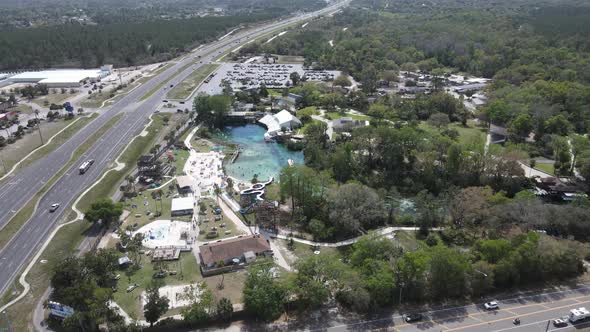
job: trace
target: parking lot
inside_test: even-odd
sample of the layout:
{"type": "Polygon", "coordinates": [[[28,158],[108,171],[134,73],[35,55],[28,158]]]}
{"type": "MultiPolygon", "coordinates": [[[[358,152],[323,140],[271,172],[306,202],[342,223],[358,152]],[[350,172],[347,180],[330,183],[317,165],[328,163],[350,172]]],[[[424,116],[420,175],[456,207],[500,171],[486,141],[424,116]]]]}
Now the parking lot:
{"type": "Polygon", "coordinates": [[[283,88],[291,86],[290,74],[296,71],[303,80],[319,82],[320,81],[331,81],[340,74],[338,71],[314,70],[307,70],[300,64],[268,64],[246,63],[225,63],[201,85],[198,92],[204,92],[208,94],[219,94],[223,92],[223,82],[227,80],[234,91],[252,88],[256,88],[263,84],[268,88],[283,88]]]}

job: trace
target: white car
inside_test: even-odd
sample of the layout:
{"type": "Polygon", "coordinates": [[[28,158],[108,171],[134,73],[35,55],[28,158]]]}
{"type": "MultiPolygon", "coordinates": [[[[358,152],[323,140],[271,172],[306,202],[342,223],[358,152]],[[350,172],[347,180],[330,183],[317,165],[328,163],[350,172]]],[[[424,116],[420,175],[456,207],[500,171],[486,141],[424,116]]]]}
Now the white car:
{"type": "Polygon", "coordinates": [[[49,211],[52,212],[56,211],[59,207],[60,205],[59,203],[55,203],[51,205],[49,211]]]}
{"type": "Polygon", "coordinates": [[[497,302],[496,301],[492,301],[484,304],[484,308],[487,310],[494,310],[499,309],[499,306],[497,302]]]}

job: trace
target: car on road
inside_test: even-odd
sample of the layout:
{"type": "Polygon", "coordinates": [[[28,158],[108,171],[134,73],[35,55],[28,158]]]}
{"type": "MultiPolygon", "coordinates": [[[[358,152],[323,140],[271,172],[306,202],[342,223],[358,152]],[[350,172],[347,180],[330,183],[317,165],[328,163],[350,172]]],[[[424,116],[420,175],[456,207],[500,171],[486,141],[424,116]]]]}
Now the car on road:
{"type": "Polygon", "coordinates": [[[422,314],[418,313],[412,313],[404,316],[404,320],[408,323],[414,322],[422,320],[423,317],[422,314]]]}
{"type": "Polygon", "coordinates": [[[499,306],[497,302],[496,301],[492,301],[484,304],[484,308],[487,310],[494,310],[499,309],[499,306]]]}
{"type": "Polygon", "coordinates": [[[163,100],[164,103],[167,103],[169,101],[167,100],[163,100]]]}
{"type": "Polygon", "coordinates": [[[55,203],[51,205],[49,210],[50,212],[54,212],[59,208],[60,204],[59,203],[55,203]]]}
{"type": "Polygon", "coordinates": [[[568,319],[564,319],[561,318],[553,320],[553,325],[556,327],[564,327],[568,325],[567,320],[568,319]]]}

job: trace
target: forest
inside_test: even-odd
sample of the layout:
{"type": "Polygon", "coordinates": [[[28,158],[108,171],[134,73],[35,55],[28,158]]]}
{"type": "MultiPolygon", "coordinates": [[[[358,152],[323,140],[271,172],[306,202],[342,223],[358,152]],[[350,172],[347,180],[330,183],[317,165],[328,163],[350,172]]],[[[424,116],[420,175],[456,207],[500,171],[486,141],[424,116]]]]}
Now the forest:
{"type": "Polygon", "coordinates": [[[225,4],[233,8],[228,15],[197,17],[182,15],[171,15],[149,14],[135,8],[116,5],[111,8],[101,6],[94,17],[98,24],[84,25],[74,22],[26,28],[3,27],[0,31],[0,70],[12,70],[60,67],[96,67],[109,62],[117,66],[127,66],[166,61],[184,53],[199,44],[211,41],[240,25],[246,25],[283,16],[297,10],[314,10],[326,5],[315,0],[301,0],[285,3],[273,0],[261,0],[242,3],[228,0],[225,4]],[[118,8],[115,12],[112,8],[118,8]]]}

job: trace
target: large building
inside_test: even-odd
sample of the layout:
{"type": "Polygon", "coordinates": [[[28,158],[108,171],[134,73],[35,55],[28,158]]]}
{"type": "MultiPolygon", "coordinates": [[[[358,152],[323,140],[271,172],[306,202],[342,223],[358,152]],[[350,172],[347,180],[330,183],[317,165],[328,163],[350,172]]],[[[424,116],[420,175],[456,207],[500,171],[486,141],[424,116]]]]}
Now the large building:
{"type": "Polygon", "coordinates": [[[267,131],[264,138],[272,137],[278,135],[279,132],[287,130],[292,130],[301,127],[302,125],[301,121],[287,110],[283,110],[276,114],[267,114],[258,121],[267,127],[267,131]]]}
{"type": "Polygon", "coordinates": [[[104,66],[99,69],[70,69],[56,70],[30,71],[24,72],[8,77],[7,80],[13,83],[29,83],[44,84],[51,88],[71,88],[80,87],[85,82],[95,82],[111,74],[112,67],[108,66],[104,66]]]}
{"type": "Polygon", "coordinates": [[[229,271],[236,269],[242,268],[246,265],[253,262],[259,257],[270,257],[274,255],[267,239],[258,234],[256,235],[244,236],[232,239],[206,244],[199,247],[199,254],[202,274],[206,276],[229,271]]]}

